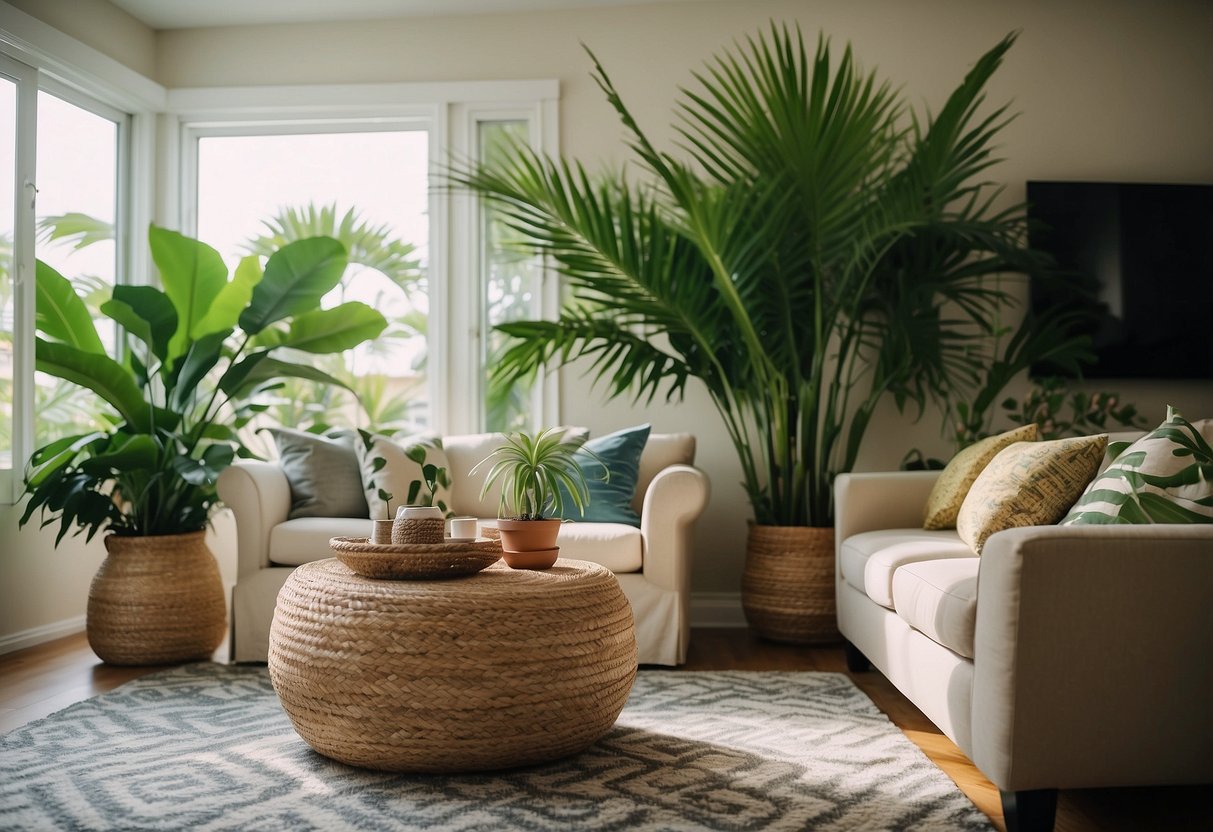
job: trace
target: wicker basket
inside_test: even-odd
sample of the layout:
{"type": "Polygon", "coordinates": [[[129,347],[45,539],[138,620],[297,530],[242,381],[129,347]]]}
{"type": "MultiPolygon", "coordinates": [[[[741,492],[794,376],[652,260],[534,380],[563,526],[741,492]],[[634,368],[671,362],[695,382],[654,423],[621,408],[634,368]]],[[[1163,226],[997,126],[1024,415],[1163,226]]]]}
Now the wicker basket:
{"type": "Polygon", "coordinates": [[[437,579],[458,577],[473,574],[489,566],[501,558],[502,552],[499,542],[487,539],[473,542],[427,544],[377,544],[369,542],[367,538],[335,537],[330,540],[330,546],[338,559],[356,573],[366,577],[380,579],[437,579]]]}
{"type": "Polygon", "coordinates": [[[837,642],[841,637],[837,630],[834,575],[834,527],[772,526],[753,524],[750,528],[742,586],[743,609],[751,628],[761,637],[785,643],[804,644],[837,642]]]}
{"type": "Polygon", "coordinates": [[[629,695],[638,665],[631,609],[612,572],[596,564],[565,560],[546,572],[514,571],[499,563],[461,581],[377,581],[358,576],[334,558],[302,565],[289,576],[279,595],[270,634],[269,673],[284,708],[301,737],[318,752],[348,764],[382,770],[418,772],[452,772],[508,768],[547,761],[582,751],[610,730],[629,695]]]}
{"type": "Polygon", "coordinates": [[[417,544],[441,544],[444,539],[445,520],[440,518],[412,518],[408,519],[396,519],[392,526],[391,543],[400,545],[417,544]]]}
{"type": "Polygon", "coordinates": [[[223,586],[216,562],[206,544],[204,531],[177,535],[134,537],[111,535],[104,538],[108,555],[90,585],[87,608],[87,636],[91,649],[106,663],[118,665],[161,665],[209,658],[226,635],[226,606],[223,586]]]}

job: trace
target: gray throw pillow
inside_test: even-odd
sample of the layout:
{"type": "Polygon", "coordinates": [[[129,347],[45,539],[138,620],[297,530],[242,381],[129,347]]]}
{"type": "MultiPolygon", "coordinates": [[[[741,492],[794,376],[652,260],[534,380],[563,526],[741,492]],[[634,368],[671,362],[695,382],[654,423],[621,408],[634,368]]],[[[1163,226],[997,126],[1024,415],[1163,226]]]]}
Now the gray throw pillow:
{"type": "Polygon", "coordinates": [[[290,519],[306,517],[369,517],[369,508],[364,494],[360,469],[355,447],[355,433],[341,434],[332,438],[285,428],[268,428],[278,449],[280,464],[287,478],[291,493],[290,519]]]}

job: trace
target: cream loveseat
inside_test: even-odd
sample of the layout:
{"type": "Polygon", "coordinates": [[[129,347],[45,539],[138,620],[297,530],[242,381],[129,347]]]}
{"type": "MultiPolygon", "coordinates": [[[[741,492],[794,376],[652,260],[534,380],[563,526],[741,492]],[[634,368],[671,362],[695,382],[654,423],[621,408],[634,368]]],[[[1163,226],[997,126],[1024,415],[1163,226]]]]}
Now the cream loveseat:
{"type": "MultiPolygon", "coordinates": [[[[706,476],[693,466],[696,439],[689,434],[652,434],[644,447],[633,506],[641,515],[641,528],[615,523],[570,522],[563,525],[558,540],[562,557],[596,562],[614,571],[633,608],[640,663],[673,665],[685,662],[689,635],[688,602],[694,522],[706,505],[710,489],[706,476]]],[[[370,519],[311,517],[288,519],[291,503],[290,489],[283,469],[273,462],[240,461],[226,469],[217,481],[220,498],[234,512],[237,528],[238,570],[232,601],[232,658],[238,662],[263,662],[267,660],[269,631],[278,592],[295,566],[333,556],[327,542],[334,536],[370,536],[370,519]]],[[[480,499],[484,470],[471,477],[470,470],[502,441],[499,433],[444,437],[443,442],[452,480],[450,509],[457,515],[495,519],[499,497],[495,491],[480,499]]]]}
{"type": "Polygon", "coordinates": [[[979,559],[953,531],[924,531],[921,527],[926,501],[939,472],[841,474],[836,483],[836,584],[838,621],[853,671],[874,665],[948,736],[1001,791],[1008,829],[1052,829],[1057,789],[1213,782],[1213,525],[1036,526],[998,532],[989,538],[979,559]]]}

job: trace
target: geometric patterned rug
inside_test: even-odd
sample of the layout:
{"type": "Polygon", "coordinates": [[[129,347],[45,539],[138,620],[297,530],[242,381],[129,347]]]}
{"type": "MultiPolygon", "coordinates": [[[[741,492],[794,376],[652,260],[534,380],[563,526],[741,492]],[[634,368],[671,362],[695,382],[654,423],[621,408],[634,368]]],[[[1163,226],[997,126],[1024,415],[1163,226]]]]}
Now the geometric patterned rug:
{"type": "Polygon", "coordinates": [[[265,669],[200,663],[149,675],[0,737],[0,828],[18,830],[512,830],[989,830],[989,820],[843,674],[816,673],[642,671],[617,725],[603,740],[581,754],[548,764],[498,773],[435,776],[379,773],[349,767],[318,755],[298,737],[278,703],[265,669]]]}

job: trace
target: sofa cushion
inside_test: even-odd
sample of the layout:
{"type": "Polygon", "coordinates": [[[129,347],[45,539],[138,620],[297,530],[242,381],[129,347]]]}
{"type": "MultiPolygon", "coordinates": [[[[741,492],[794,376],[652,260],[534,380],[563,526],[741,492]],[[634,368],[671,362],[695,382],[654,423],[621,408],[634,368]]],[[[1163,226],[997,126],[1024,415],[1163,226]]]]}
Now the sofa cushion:
{"type": "Polygon", "coordinates": [[[1062,525],[1137,523],[1213,523],[1213,449],[1196,425],[1189,423],[1173,408],[1169,407],[1166,420],[1156,429],[1121,451],[1107,469],[1093,480],[1062,521],[1062,525]]]}
{"type": "Polygon", "coordinates": [[[892,586],[894,574],[903,565],[921,561],[945,558],[973,557],[973,551],[960,540],[956,532],[949,530],[898,529],[866,532],[848,537],[840,546],[840,566],[844,580],[854,588],[864,593],[876,603],[891,609],[894,605],[892,586]]]}
{"type": "Polygon", "coordinates": [[[369,518],[369,514],[355,444],[358,438],[353,432],[342,433],[330,438],[292,429],[272,427],[264,429],[272,436],[278,452],[278,461],[287,479],[291,494],[290,519],[305,517],[338,517],[369,518]]]}
{"type": "Polygon", "coordinates": [[[1106,450],[1107,434],[1031,443],[1021,442],[1012,444],[1000,452],[977,478],[964,501],[957,522],[957,532],[979,555],[988,537],[997,532],[1011,528],[1054,524],[1061,520],[1094,477],[1106,450]]]}
{"type": "MultiPolygon", "coordinates": [[[[454,483],[448,459],[441,439],[433,435],[419,434],[400,438],[391,438],[377,434],[361,439],[357,444],[360,467],[370,517],[374,519],[394,519],[397,507],[409,505],[409,493],[414,483],[418,483],[418,489],[426,498],[423,476],[423,465],[433,465],[447,472],[445,482],[454,483]],[[381,496],[381,491],[392,495],[390,501],[381,496]]],[[[452,502],[452,486],[439,482],[433,496],[433,504],[443,510],[444,514],[450,511],[452,502]]],[[[423,499],[419,498],[410,504],[425,505],[423,499]]]]}
{"type": "Polygon", "coordinates": [[[643,566],[643,544],[640,530],[634,526],[618,523],[569,522],[562,524],[557,540],[562,558],[590,561],[601,565],[616,573],[638,572],[643,566]]]}
{"type": "Polygon", "coordinates": [[[1035,441],[1037,437],[1037,425],[1033,423],[976,442],[959,451],[946,466],[935,483],[928,498],[923,524],[924,529],[934,530],[955,528],[958,514],[968,492],[979,474],[1000,451],[1014,442],[1035,441]]]}
{"type": "Polygon", "coordinates": [[[973,659],[977,596],[977,582],[980,560],[976,556],[925,561],[908,564],[897,570],[893,577],[893,600],[896,614],[918,631],[963,657],[973,659]]]}
{"type": "Polygon", "coordinates": [[[268,555],[271,564],[286,566],[295,566],[334,556],[328,544],[331,537],[337,536],[360,537],[370,537],[371,521],[367,519],[343,518],[299,518],[279,524],[270,531],[268,555]]]}
{"type": "MultiPolygon", "coordinates": [[[[604,523],[564,523],[557,538],[561,557],[595,562],[617,573],[640,571],[643,563],[643,544],[639,529],[624,524],[604,523]]],[[[270,533],[269,556],[271,563],[282,566],[294,566],[334,556],[327,542],[334,536],[367,537],[370,533],[370,521],[366,519],[338,518],[302,518],[284,522],[273,528],[270,533]]],[[[489,525],[495,520],[484,520],[489,525]]]]}
{"type": "Polygon", "coordinates": [[[646,423],[587,440],[573,457],[583,476],[589,501],[584,507],[584,512],[578,509],[569,490],[560,484],[563,507],[562,518],[575,521],[602,523],[621,523],[640,527],[640,516],[631,506],[639,473],[639,461],[650,433],[650,425],[646,423]]]}

